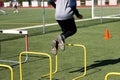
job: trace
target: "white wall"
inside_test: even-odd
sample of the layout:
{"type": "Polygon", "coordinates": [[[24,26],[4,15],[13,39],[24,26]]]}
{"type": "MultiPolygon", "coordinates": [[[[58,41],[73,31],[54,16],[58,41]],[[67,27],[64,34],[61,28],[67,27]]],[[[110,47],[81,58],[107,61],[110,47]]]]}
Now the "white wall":
{"type": "MultiPolygon", "coordinates": [[[[100,7],[101,3],[101,0],[98,0],[98,4],[100,7]]],[[[102,5],[105,5],[105,0],[102,0],[102,5]]]]}
{"type": "Polygon", "coordinates": [[[4,2],[4,7],[9,7],[10,6],[10,2],[4,2]]]}
{"type": "Polygon", "coordinates": [[[81,6],[81,4],[80,0],[78,1],[77,2],[77,6],[81,6]]]}
{"type": "Polygon", "coordinates": [[[31,4],[32,7],[38,7],[38,1],[32,1],[31,4]]]}
{"type": "Polygon", "coordinates": [[[109,5],[117,5],[117,0],[109,0],[109,5]]]}
{"type": "MultiPolygon", "coordinates": [[[[48,7],[48,2],[44,2],[44,7],[48,7]]],[[[43,2],[41,2],[41,7],[43,7],[43,2]]]]}
{"type": "Polygon", "coordinates": [[[86,0],[85,5],[87,6],[91,6],[92,4],[92,0],[86,0]]]}
{"type": "Polygon", "coordinates": [[[23,1],[22,3],[22,7],[29,7],[29,2],[27,1],[23,1]]]}

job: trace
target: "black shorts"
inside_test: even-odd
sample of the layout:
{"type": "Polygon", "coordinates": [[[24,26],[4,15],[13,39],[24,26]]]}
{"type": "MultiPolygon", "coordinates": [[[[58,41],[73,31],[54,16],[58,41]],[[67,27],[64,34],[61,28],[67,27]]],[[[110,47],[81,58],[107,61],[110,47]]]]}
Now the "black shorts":
{"type": "Polygon", "coordinates": [[[13,7],[17,9],[17,5],[13,5],[15,6],[13,7]]]}

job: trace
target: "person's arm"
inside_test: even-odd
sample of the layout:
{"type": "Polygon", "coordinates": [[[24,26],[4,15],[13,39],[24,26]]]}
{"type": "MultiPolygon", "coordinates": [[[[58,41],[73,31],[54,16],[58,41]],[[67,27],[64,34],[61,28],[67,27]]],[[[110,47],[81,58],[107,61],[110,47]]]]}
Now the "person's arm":
{"type": "Polygon", "coordinates": [[[70,6],[73,11],[78,18],[83,18],[83,17],[76,8],[76,0],[70,0],[70,6]]]}
{"type": "Polygon", "coordinates": [[[56,5],[54,0],[49,0],[50,4],[55,8],[56,8],[56,5]]]}

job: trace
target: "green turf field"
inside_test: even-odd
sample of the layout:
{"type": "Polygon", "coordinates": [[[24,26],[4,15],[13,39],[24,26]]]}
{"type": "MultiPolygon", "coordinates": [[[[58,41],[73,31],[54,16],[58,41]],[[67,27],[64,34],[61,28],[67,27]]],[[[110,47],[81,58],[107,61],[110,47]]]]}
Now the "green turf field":
{"type": "MultiPolygon", "coordinates": [[[[120,19],[103,19],[103,23],[101,25],[100,20],[81,21],[76,23],[78,29],[77,33],[73,36],[67,39],[66,40],[66,44],[82,44],[86,46],[87,50],[87,75],[79,80],[104,80],[105,75],[109,72],[120,72],[119,65],[120,67],[120,55],[119,57],[120,51],[119,52],[120,44],[119,46],[120,40],[120,19]],[[111,38],[108,40],[104,39],[105,35],[106,27],[109,30],[111,38]]],[[[65,51],[58,50],[58,71],[57,73],[53,75],[53,80],[71,80],[75,77],[81,75],[83,72],[83,49],[78,47],[65,46],[65,51]]],[[[0,13],[0,29],[11,29],[28,27],[37,25],[41,25],[43,24],[42,17],[42,9],[38,8],[21,8],[20,7],[18,15],[13,13],[13,9],[9,8],[4,9],[7,11],[7,15],[2,15],[4,14],[0,13]]],[[[50,50],[51,48],[51,44],[52,40],[56,38],[57,35],[61,33],[61,31],[57,24],[53,26],[49,26],[45,27],[45,29],[46,33],[44,35],[42,32],[42,27],[29,29],[24,30],[28,30],[29,36],[29,51],[39,52],[43,52],[51,55],[53,59],[53,70],[55,67],[55,56],[51,54],[50,50]]],[[[18,61],[18,57],[20,52],[25,51],[24,39],[24,35],[16,35],[0,34],[0,42],[1,40],[0,46],[1,44],[0,51],[0,59],[3,59],[14,60],[18,61]]],[[[23,64],[23,80],[49,80],[49,78],[41,78],[41,75],[49,72],[49,63],[48,58],[41,56],[33,55],[29,55],[28,62],[23,64]]],[[[48,24],[56,23],[55,19],[54,18],[54,9],[50,9],[48,8],[46,9],[45,10],[45,23],[48,24]]],[[[5,68],[0,68],[0,80],[10,80],[9,70],[5,68]]],[[[91,18],[91,9],[89,8],[80,8],[79,10],[84,17],[84,19],[89,18],[91,18]]],[[[19,80],[19,65],[15,65],[14,67],[13,65],[14,75],[14,80],[19,80]]],[[[109,80],[119,80],[120,76],[111,76],[109,80]]],[[[5,64],[9,64],[11,63],[7,63],[1,62],[0,63],[5,64]]]]}

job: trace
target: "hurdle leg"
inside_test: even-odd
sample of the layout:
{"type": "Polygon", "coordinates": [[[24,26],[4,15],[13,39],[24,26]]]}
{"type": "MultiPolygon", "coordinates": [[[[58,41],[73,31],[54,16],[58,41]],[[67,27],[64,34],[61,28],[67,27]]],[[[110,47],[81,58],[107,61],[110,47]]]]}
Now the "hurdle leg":
{"type": "MultiPolygon", "coordinates": [[[[24,38],[25,36],[25,51],[27,52],[29,50],[28,39],[28,34],[25,34],[24,38]]],[[[24,60],[23,62],[22,60],[22,63],[26,63],[29,57],[27,53],[26,56],[24,60]]]]}
{"type": "MultiPolygon", "coordinates": [[[[84,71],[83,75],[73,78],[72,80],[75,80],[85,76],[86,74],[86,47],[84,45],[78,44],[64,44],[67,46],[71,46],[82,47],[84,50],[84,71]]],[[[53,74],[57,73],[58,69],[58,55],[56,55],[55,58],[55,70],[51,73],[53,74]]],[[[46,75],[42,75],[42,77],[46,77],[50,75],[51,74],[44,74],[46,75]]]]}
{"type": "MultiPolygon", "coordinates": [[[[28,43],[28,31],[22,30],[0,30],[0,34],[14,34],[25,35],[25,44],[26,52],[27,52],[29,48],[28,43]]],[[[7,60],[0,60],[0,62],[9,62],[14,64],[11,64],[11,66],[13,66],[19,64],[19,61],[7,60]]],[[[27,62],[28,58],[28,55],[26,54],[25,60],[22,61],[22,63],[23,63],[27,62]]],[[[1,40],[0,43],[0,56],[2,54],[1,51],[1,40]]]]}
{"type": "Polygon", "coordinates": [[[33,54],[45,56],[49,58],[49,59],[50,65],[49,63],[50,67],[50,70],[49,74],[50,76],[50,80],[52,80],[52,59],[50,55],[46,53],[36,52],[21,52],[19,56],[19,62],[20,66],[19,64],[20,72],[20,80],[22,80],[22,55],[25,54],[33,54]]]}
{"type": "Polygon", "coordinates": [[[116,75],[120,76],[120,73],[116,72],[109,72],[111,73],[107,73],[104,80],[108,80],[108,77],[111,75],[116,75]]]}
{"type": "Polygon", "coordinates": [[[86,47],[84,45],[78,44],[66,44],[66,46],[70,46],[81,47],[84,49],[84,73],[83,74],[72,79],[72,80],[76,80],[85,76],[86,74],[86,47]]]}
{"type": "MultiPolygon", "coordinates": [[[[58,55],[56,55],[55,58],[55,68],[53,72],[51,73],[53,74],[57,73],[58,69],[58,55]]],[[[51,74],[44,74],[46,75],[42,75],[42,77],[46,77],[50,75],[51,74]]]]}
{"type": "Polygon", "coordinates": [[[11,73],[11,80],[14,80],[14,76],[12,67],[8,66],[9,65],[0,64],[1,67],[4,67],[9,69],[11,73]]]}

